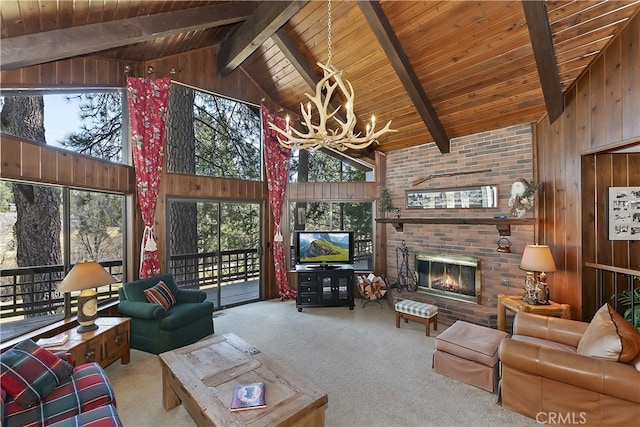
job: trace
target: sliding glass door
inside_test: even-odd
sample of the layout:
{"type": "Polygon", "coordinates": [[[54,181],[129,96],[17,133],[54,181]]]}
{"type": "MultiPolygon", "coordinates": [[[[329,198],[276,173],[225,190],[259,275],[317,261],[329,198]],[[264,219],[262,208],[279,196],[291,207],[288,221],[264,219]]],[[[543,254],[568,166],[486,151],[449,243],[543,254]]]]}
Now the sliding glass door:
{"type": "Polygon", "coordinates": [[[168,263],[170,271],[175,277],[179,287],[199,289],[206,291],[208,300],[213,301],[216,309],[258,300],[260,296],[261,246],[261,203],[223,202],[212,200],[203,200],[169,199],[168,225],[170,246],[168,263]]]}

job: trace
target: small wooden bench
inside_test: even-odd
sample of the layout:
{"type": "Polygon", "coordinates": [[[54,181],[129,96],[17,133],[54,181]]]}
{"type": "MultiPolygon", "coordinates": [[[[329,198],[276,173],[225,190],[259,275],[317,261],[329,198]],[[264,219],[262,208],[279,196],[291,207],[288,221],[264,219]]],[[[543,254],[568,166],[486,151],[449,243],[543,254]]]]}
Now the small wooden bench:
{"type": "Polygon", "coordinates": [[[404,319],[406,324],[410,320],[425,324],[426,330],[426,336],[430,336],[430,325],[433,324],[433,330],[437,332],[437,318],[438,310],[437,306],[415,301],[405,299],[399,301],[395,304],[396,326],[398,329],[400,326],[400,319],[404,319]]]}

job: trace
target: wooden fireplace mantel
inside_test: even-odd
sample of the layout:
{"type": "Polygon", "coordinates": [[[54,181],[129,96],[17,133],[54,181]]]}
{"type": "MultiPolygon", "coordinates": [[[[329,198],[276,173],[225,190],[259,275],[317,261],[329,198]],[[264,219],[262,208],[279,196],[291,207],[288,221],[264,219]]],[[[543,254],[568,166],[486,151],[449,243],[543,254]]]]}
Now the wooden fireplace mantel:
{"type": "Polygon", "coordinates": [[[536,218],[503,218],[505,219],[491,217],[483,218],[442,217],[440,218],[427,218],[409,217],[407,218],[376,218],[376,222],[381,223],[388,223],[393,225],[397,232],[402,232],[404,224],[431,224],[476,225],[495,225],[501,237],[502,236],[511,236],[510,229],[511,225],[536,225],[536,218]]]}

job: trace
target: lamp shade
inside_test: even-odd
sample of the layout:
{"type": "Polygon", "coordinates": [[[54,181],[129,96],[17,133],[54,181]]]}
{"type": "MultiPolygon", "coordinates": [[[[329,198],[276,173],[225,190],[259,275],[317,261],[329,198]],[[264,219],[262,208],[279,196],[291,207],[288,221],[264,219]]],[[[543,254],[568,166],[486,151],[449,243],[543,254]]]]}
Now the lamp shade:
{"type": "Polygon", "coordinates": [[[65,292],[89,289],[118,282],[117,280],[98,263],[94,261],[85,261],[75,264],[60,284],[58,288],[59,291],[65,292]]]}
{"type": "Polygon", "coordinates": [[[552,272],[556,271],[556,266],[551,253],[550,249],[548,245],[526,245],[523,254],[520,265],[520,269],[527,271],[544,272],[552,272]]]}

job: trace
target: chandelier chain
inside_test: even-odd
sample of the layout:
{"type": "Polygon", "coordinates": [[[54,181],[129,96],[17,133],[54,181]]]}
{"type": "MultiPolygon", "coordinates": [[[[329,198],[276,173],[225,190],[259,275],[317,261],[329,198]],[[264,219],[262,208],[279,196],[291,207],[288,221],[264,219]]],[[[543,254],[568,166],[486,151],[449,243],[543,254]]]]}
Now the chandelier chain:
{"type": "Polygon", "coordinates": [[[328,60],[327,64],[331,64],[332,54],[332,48],[331,44],[332,40],[331,39],[332,33],[331,22],[332,24],[331,15],[331,0],[328,0],[328,15],[327,28],[328,34],[327,38],[328,50],[328,60]]]}
{"type": "Polygon", "coordinates": [[[332,50],[331,41],[332,31],[331,0],[328,0],[327,12],[328,16],[327,25],[328,62],[324,65],[318,61],[317,65],[323,70],[323,77],[317,82],[314,94],[305,93],[308,102],[300,104],[302,120],[301,124],[307,131],[299,130],[290,124],[290,119],[287,114],[285,128],[281,129],[273,123],[269,123],[269,128],[275,131],[283,137],[277,136],[280,145],[290,149],[304,149],[312,151],[321,148],[329,148],[341,151],[349,149],[363,149],[376,142],[379,137],[389,132],[397,132],[390,129],[391,119],[381,130],[375,131],[376,124],[375,115],[372,115],[364,130],[356,130],[357,119],[354,109],[354,92],[350,81],[342,79],[342,71],[337,69],[331,64],[332,58],[332,50]],[[337,90],[346,101],[343,106],[335,106],[332,102],[332,98],[337,90]],[[340,109],[344,112],[338,115],[340,109]]]}

